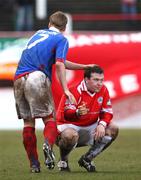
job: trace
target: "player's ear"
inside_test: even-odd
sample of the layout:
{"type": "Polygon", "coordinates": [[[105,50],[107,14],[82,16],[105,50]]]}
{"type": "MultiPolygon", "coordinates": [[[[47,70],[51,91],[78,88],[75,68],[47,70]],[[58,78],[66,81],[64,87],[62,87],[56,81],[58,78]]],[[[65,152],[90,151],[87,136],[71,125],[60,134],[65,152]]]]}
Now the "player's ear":
{"type": "Polygon", "coordinates": [[[49,29],[51,27],[51,23],[49,21],[48,26],[49,29]]]}
{"type": "Polygon", "coordinates": [[[65,32],[66,31],[66,27],[62,29],[61,32],[65,32]]]}
{"type": "Polygon", "coordinates": [[[86,77],[84,78],[86,85],[88,82],[88,78],[86,77]]]}

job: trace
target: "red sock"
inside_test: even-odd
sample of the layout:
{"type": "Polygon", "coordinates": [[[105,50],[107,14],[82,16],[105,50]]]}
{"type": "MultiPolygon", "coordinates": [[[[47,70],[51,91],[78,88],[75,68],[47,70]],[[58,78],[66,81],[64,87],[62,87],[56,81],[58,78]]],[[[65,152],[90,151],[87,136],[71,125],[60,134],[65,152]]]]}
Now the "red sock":
{"type": "Polygon", "coordinates": [[[35,128],[31,127],[24,127],[23,132],[23,142],[25,149],[27,153],[28,158],[30,162],[30,166],[34,165],[33,164],[37,166],[40,166],[40,164],[38,160],[37,145],[37,141],[35,133],[35,128]]]}
{"type": "Polygon", "coordinates": [[[45,141],[46,139],[51,146],[52,147],[55,142],[57,135],[57,131],[56,122],[54,121],[47,121],[45,125],[44,131],[44,135],[45,141]]]}

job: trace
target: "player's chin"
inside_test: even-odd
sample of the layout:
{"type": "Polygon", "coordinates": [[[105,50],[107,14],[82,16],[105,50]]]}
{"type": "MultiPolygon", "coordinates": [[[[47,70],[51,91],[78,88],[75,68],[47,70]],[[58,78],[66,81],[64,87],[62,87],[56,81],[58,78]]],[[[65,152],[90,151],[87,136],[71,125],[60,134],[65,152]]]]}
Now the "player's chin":
{"type": "Polygon", "coordinates": [[[101,88],[96,88],[95,91],[97,94],[99,92],[101,88]]]}

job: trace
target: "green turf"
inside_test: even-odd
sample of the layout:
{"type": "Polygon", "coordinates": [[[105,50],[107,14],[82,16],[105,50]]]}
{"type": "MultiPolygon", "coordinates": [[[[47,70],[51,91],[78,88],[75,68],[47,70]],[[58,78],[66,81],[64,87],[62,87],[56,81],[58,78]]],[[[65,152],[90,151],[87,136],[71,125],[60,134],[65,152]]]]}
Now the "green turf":
{"type": "MultiPolygon", "coordinates": [[[[89,173],[84,170],[78,166],[77,162],[79,158],[87,149],[87,147],[83,148],[78,148],[74,150],[70,156],[70,163],[71,173],[63,173],[58,171],[57,167],[51,171],[47,170],[44,165],[44,160],[42,150],[42,140],[43,142],[42,132],[40,131],[37,132],[38,144],[39,154],[39,158],[41,162],[41,174],[31,174],[29,171],[29,167],[25,152],[22,144],[22,140],[21,131],[0,131],[0,180],[30,180],[34,179],[38,180],[73,180],[71,179],[80,180],[92,180],[90,179],[97,180],[141,180],[141,129],[138,130],[121,130],[117,139],[111,146],[102,153],[95,159],[95,163],[97,168],[97,173],[89,173]]],[[[54,150],[56,155],[56,161],[59,157],[58,152],[58,148],[55,146],[54,150]]]]}

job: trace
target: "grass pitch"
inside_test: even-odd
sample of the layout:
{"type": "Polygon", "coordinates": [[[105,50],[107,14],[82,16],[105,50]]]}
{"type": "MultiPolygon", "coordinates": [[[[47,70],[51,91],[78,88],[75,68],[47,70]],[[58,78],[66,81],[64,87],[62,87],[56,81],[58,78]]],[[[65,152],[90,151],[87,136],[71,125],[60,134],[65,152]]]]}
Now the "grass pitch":
{"type": "MultiPolygon", "coordinates": [[[[42,149],[43,137],[41,131],[37,131],[38,146],[39,152],[39,157],[41,164],[41,173],[37,174],[31,174],[29,171],[29,166],[24,149],[22,143],[22,131],[0,131],[0,180],[34,180],[32,179],[41,180],[73,180],[71,179],[80,180],[92,180],[90,179],[99,180],[141,180],[141,129],[136,130],[120,130],[119,135],[116,141],[107,149],[98,156],[96,158],[94,161],[96,165],[97,169],[97,173],[89,173],[85,171],[85,169],[79,167],[77,163],[79,158],[89,147],[79,148],[75,149],[71,154],[69,163],[70,163],[71,173],[65,172],[59,172],[56,166],[54,170],[48,171],[44,165],[44,159],[42,149]]],[[[59,158],[58,148],[55,145],[54,149],[56,156],[56,162],[59,158]]]]}

